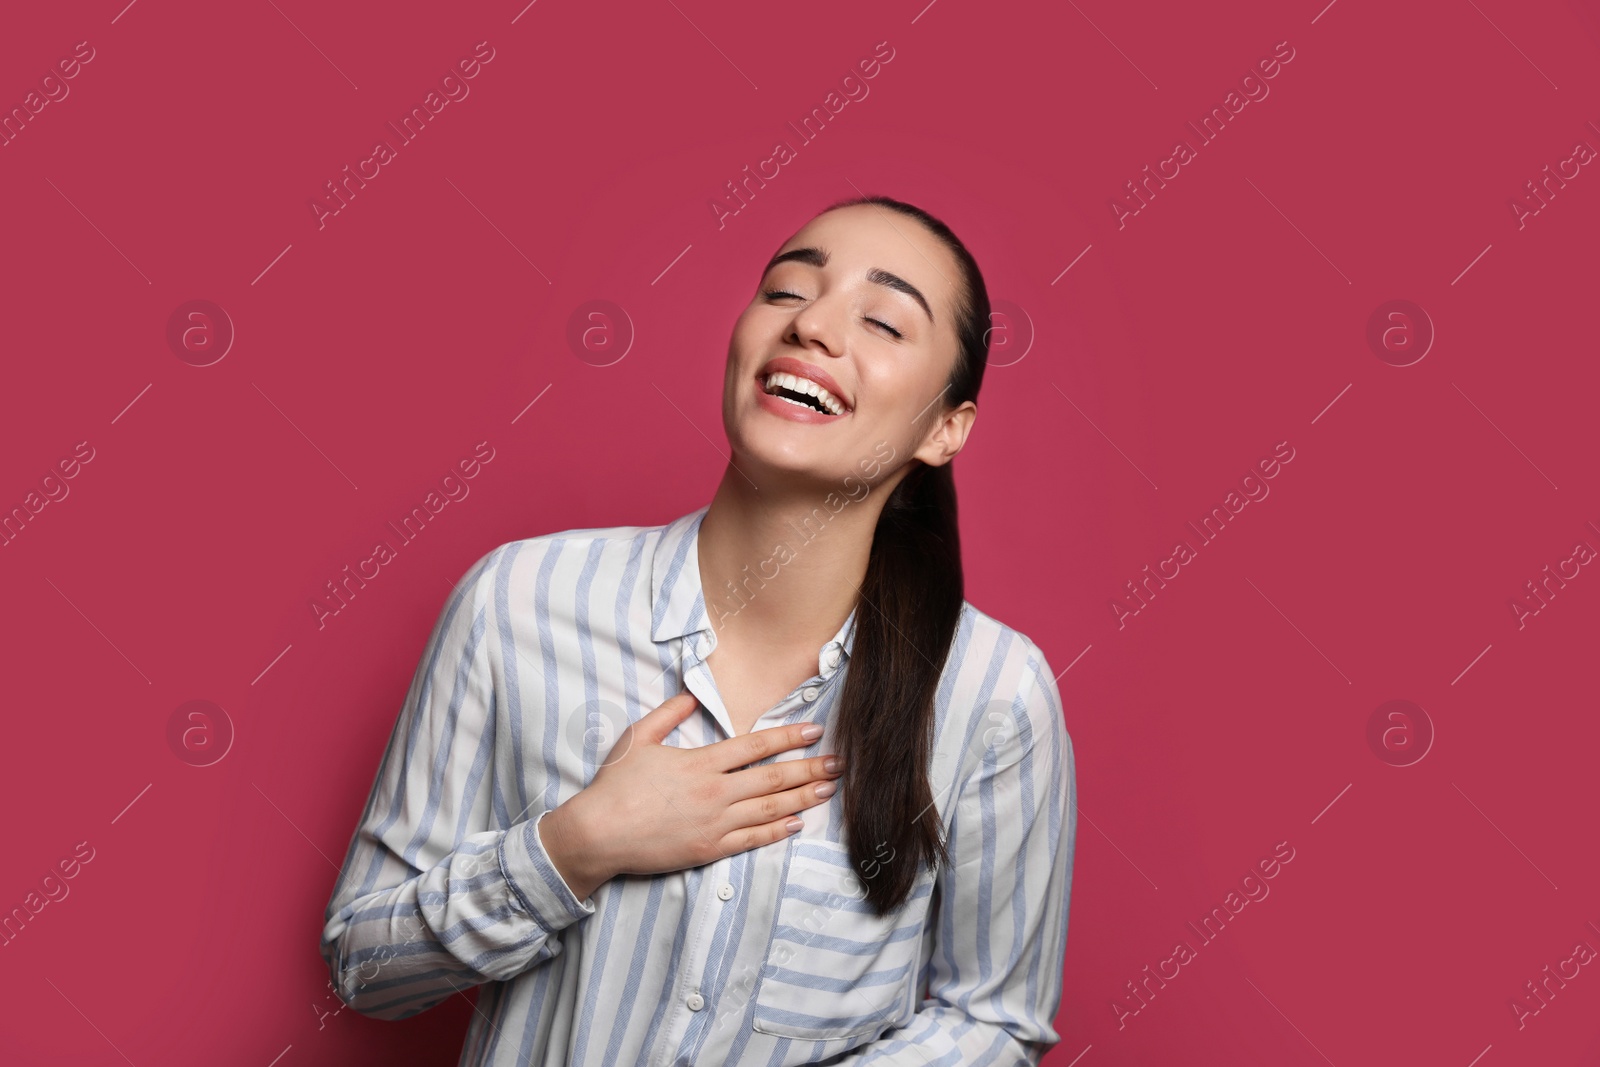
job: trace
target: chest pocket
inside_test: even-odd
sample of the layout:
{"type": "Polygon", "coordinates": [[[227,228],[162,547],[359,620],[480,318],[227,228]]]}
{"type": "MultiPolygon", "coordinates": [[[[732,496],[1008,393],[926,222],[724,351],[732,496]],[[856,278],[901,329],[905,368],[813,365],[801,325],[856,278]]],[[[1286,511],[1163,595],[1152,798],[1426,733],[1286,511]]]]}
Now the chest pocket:
{"type": "Polygon", "coordinates": [[[809,1040],[839,1039],[883,1030],[899,1023],[917,977],[923,928],[928,912],[936,873],[923,866],[904,905],[884,917],[876,915],[864,898],[865,890],[841,842],[795,839],[776,916],[776,924],[756,995],[753,1028],[763,1034],[809,1040]]]}

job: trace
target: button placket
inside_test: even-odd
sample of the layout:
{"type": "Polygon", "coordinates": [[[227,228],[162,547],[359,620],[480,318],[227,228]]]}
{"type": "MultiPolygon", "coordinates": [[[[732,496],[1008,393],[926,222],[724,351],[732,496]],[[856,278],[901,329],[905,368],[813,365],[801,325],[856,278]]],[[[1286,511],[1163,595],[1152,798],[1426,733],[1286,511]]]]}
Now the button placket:
{"type": "MultiPolygon", "coordinates": [[[[708,956],[713,939],[705,937],[706,932],[714,933],[717,926],[730,916],[726,909],[716,909],[716,914],[709,914],[705,896],[711,885],[718,885],[717,895],[721,895],[733,858],[724,857],[703,868],[705,877],[696,899],[700,905],[693,907],[695,922],[690,945],[684,957],[685,976],[680,980],[687,983],[692,975],[707,976],[708,956]]],[[[705,1008],[707,1001],[697,984],[684,993],[679,985],[680,1002],[691,1014],[677,1021],[675,1013],[664,1048],[675,1047],[684,1040],[688,1031],[694,1024],[694,1015],[705,1008]]]]}

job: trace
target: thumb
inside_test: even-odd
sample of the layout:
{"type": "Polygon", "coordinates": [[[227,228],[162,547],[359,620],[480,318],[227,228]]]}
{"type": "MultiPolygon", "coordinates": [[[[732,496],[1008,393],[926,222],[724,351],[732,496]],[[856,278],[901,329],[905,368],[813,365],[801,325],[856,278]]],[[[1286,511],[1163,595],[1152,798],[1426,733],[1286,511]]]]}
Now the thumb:
{"type": "Polygon", "coordinates": [[[637,737],[652,743],[659,743],[693,711],[700,704],[691,691],[685,690],[668,699],[634,724],[633,729],[637,737]]]}

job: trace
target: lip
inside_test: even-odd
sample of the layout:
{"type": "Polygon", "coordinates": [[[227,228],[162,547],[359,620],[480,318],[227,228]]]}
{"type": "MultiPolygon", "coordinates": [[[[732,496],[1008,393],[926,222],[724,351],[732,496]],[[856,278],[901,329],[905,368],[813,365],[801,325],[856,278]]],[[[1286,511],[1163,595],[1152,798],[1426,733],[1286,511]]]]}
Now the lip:
{"type": "Polygon", "coordinates": [[[766,409],[802,422],[829,422],[853,414],[853,404],[832,377],[819,367],[788,356],[771,359],[759,370],[754,379],[759,401],[766,409]],[[815,382],[846,407],[843,415],[837,416],[800,407],[767,393],[764,384],[767,377],[775,373],[784,373],[815,382]]]}

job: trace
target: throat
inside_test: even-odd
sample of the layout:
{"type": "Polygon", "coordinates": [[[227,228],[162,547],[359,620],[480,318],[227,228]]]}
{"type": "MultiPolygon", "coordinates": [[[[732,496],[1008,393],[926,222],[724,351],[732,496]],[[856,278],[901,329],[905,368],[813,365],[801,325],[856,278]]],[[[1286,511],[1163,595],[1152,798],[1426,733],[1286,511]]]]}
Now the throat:
{"type": "Polygon", "coordinates": [[[713,679],[712,683],[721,699],[736,737],[752,732],[764,717],[798,687],[816,674],[816,656],[797,658],[785,663],[776,663],[771,656],[730,648],[719,639],[719,645],[704,662],[713,679]]]}

